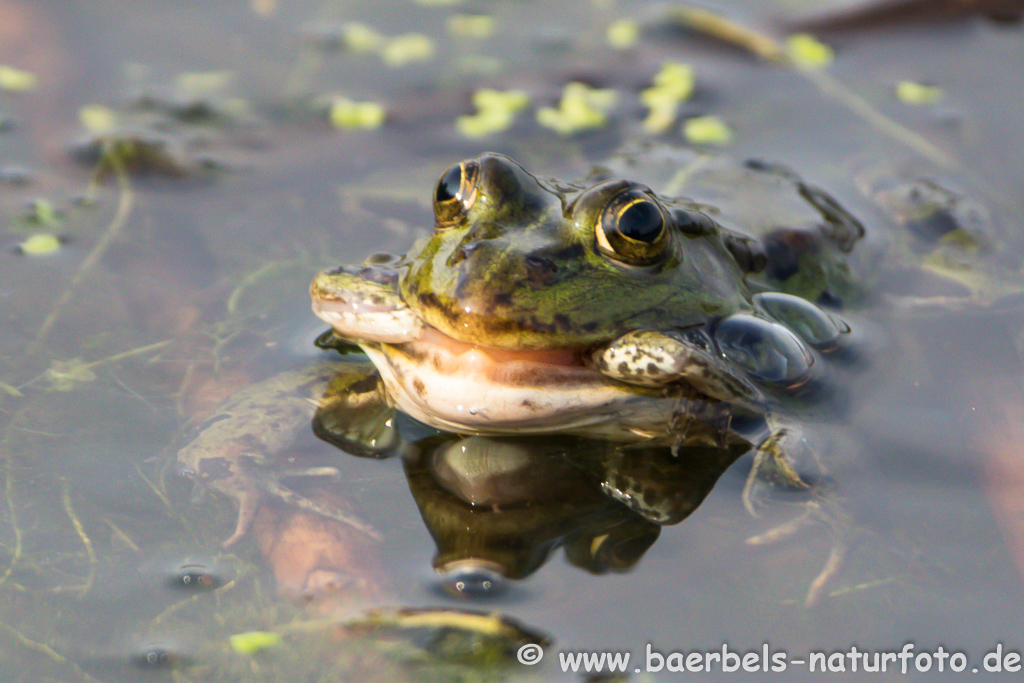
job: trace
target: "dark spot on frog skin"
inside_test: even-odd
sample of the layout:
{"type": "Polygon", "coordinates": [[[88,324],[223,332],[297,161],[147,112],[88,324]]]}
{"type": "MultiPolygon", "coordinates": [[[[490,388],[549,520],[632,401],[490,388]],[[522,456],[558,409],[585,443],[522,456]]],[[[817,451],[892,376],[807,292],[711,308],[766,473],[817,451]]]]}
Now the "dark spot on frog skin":
{"type": "Polygon", "coordinates": [[[418,377],[413,379],[412,385],[417,394],[420,398],[424,397],[426,388],[424,382],[418,377]]]}
{"type": "Polygon", "coordinates": [[[532,280],[541,282],[546,281],[551,281],[558,270],[556,263],[552,260],[546,257],[535,254],[531,254],[526,257],[525,262],[529,274],[532,280]]]}
{"type": "Polygon", "coordinates": [[[525,399],[521,402],[521,406],[529,410],[535,410],[537,406],[535,402],[529,399],[525,399]]]}
{"type": "Polygon", "coordinates": [[[448,266],[455,266],[468,258],[483,244],[478,241],[472,241],[464,244],[454,251],[454,252],[448,261],[448,266]]]}
{"type": "Polygon", "coordinates": [[[213,481],[232,477],[232,464],[227,458],[221,457],[203,458],[197,462],[198,475],[201,479],[213,481]]]}
{"type": "Polygon", "coordinates": [[[653,362],[649,362],[646,369],[648,374],[653,376],[658,374],[658,368],[653,362]]]}
{"type": "MultiPolygon", "coordinates": [[[[256,454],[265,456],[269,456],[266,446],[256,435],[250,434],[239,436],[237,440],[245,451],[256,454]]],[[[270,411],[269,415],[274,416],[275,411],[270,411]]],[[[254,460],[251,456],[244,456],[249,459],[254,460]]]]}
{"type": "Polygon", "coordinates": [[[554,263],[572,263],[577,261],[583,257],[585,253],[583,243],[575,242],[570,245],[563,248],[551,254],[551,258],[554,263]]]}
{"type": "Polygon", "coordinates": [[[379,387],[378,383],[379,379],[377,373],[372,373],[349,386],[348,392],[358,394],[370,393],[376,391],[379,387]]]}
{"type": "Polygon", "coordinates": [[[222,420],[230,418],[232,416],[227,413],[219,413],[208,419],[192,431],[196,434],[202,433],[202,432],[215,423],[222,420]]]}

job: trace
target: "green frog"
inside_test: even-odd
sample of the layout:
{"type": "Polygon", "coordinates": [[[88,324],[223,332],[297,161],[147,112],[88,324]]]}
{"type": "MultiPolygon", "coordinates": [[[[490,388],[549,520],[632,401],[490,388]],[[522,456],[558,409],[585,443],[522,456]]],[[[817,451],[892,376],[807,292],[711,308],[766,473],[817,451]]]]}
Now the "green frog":
{"type": "MultiPolygon", "coordinates": [[[[314,431],[352,453],[380,456],[401,449],[394,409],[442,432],[500,438],[519,435],[574,435],[618,445],[624,457],[666,447],[681,461],[694,446],[735,448],[741,438],[756,452],[743,497],[751,513],[766,480],[806,489],[825,472],[814,429],[841,407],[843,390],[864,355],[862,336],[849,311],[877,295],[859,274],[879,266],[857,245],[866,234],[862,224],[829,195],[782,166],[655,146],[619,156],[571,184],[537,177],[506,156],[488,153],[444,170],[433,191],[434,229],[404,256],[372,255],[362,265],[333,268],[319,274],[310,285],[313,311],[332,326],[320,346],[365,352],[371,363],[330,363],[251,389],[228,401],[178,457],[184,469],[237,500],[241,513],[229,544],[243,537],[261,499],[270,494],[373,534],[365,523],[314,504],[280,483],[281,476],[339,475],[331,466],[298,473],[279,469],[274,457],[315,412],[314,431]]],[[[874,196],[916,241],[895,253],[939,253],[933,271],[953,261],[957,283],[973,264],[950,258],[961,244],[985,244],[985,219],[964,220],[960,201],[915,179],[865,176],[874,196]]],[[[617,475],[622,468],[611,467],[601,490],[649,519],[658,520],[658,499],[645,500],[650,484],[617,475]]],[[[807,511],[835,529],[843,513],[826,498],[811,496],[807,511]]],[[[834,571],[843,546],[838,542],[825,571],[834,571]]],[[[901,269],[905,260],[890,254],[889,269],[901,269]]]]}
{"type": "Polygon", "coordinates": [[[508,157],[492,153],[461,162],[444,171],[433,192],[435,230],[404,257],[372,256],[362,266],[333,268],[318,274],[311,286],[313,312],[333,327],[334,343],[356,343],[375,365],[385,400],[423,423],[453,433],[487,435],[562,433],[622,441],[679,444],[693,422],[716,424],[725,435],[735,415],[760,417],[770,426],[758,446],[758,465],[798,486],[806,486],[791,464],[791,454],[804,440],[792,416],[817,403],[830,389],[829,364],[849,350],[850,325],[813,302],[783,290],[814,287],[814,299],[835,304],[852,289],[843,257],[864,232],[859,223],[828,196],[779,167],[753,163],[720,165],[716,158],[693,154],[660,159],[657,152],[624,157],[575,184],[537,178],[508,157]],[[694,178],[724,180],[723,169],[740,174],[743,189],[771,201],[742,226],[716,206],[660,191],[630,179],[630,167],[671,162],[676,170],[669,183],[695,185],[694,178]]]}

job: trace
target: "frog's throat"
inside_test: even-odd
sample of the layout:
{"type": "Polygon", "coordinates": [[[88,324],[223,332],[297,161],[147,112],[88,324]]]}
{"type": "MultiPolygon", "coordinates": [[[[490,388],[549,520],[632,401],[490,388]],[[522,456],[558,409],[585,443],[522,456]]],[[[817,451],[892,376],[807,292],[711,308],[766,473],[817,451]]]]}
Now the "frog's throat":
{"type": "Polygon", "coordinates": [[[501,350],[459,341],[423,322],[398,299],[369,304],[357,295],[342,303],[340,298],[314,299],[313,312],[332,325],[338,335],[360,344],[379,371],[389,397],[400,410],[426,424],[449,431],[468,434],[548,433],[580,433],[627,441],[653,437],[650,425],[667,425],[680,406],[679,398],[669,398],[657,389],[631,385],[612,379],[589,365],[586,349],[501,350]]]}
{"type": "Polygon", "coordinates": [[[597,425],[613,425],[618,438],[635,438],[636,425],[665,424],[673,408],[668,401],[652,397],[650,391],[618,382],[583,364],[577,353],[570,351],[496,351],[459,342],[433,329],[427,329],[421,339],[400,344],[360,344],[377,368],[391,398],[400,410],[429,425],[451,431],[470,434],[495,434],[587,431],[597,425]]]}

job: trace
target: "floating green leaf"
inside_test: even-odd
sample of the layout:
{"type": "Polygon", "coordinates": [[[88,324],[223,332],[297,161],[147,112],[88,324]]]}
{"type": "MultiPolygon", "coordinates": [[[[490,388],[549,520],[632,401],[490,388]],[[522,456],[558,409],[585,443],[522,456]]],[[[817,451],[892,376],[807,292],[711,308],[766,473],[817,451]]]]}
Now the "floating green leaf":
{"type": "Polygon", "coordinates": [[[100,134],[108,132],[115,128],[117,119],[116,115],[112,109],[101,105],[85,105],[79,111],[79,122],[88,132],[100,134]]]}
{"type": "Polygon", "coordinates": [[[695,144],[725,145],[731,141],[731,131],[727,125],[717,117],[708,115],[690,118],[685,121],[683,129],[683,134],[688,141],[695,144]]]}
{"type": "Polygon", "coordinates": [[[53,235],[48,233],[35,233],[19,244],[19,248],[22,254],[33,256],[43,255],[51,253],[60,248],[60,239],[53,235]]]}
{"type": "Polygon", "coordinates": [[[491,89],[481,89],[474,93],[473,101],[478,110],[476,114],[459,117],[455,124],[461,132],[468,137],[479,137],[501,131],[509,127],[514,119],[515,113],[526,107],[530,100],[526,93],[518,90],[502,91],[491,89]]]}
{"type": "Polygon", "coordinates": [[[614,48],[620,50],[625,50],[634,47],[638,40],[640,32],[638,24],[634,20],[624,19],[615,22],[608,26],[606,33],[606,41],[614,48]]]}
{"type": "Polygon", "coordinates": [[[944,96],[943,90],[939,87],[934,85],[924,84],[908,80],[904,80],[897,83],[895,89],[896,95],[899,100],[906,104],[915,105],[925,105],[934,104],[940,101],[944,96]]]}
{"type": "Polygon", "coordinates": [[[558,107],[545,107],[537,110],[537,120],[540,125],[550,128],[563,135],[570,135],[585,130],[603,126],[608,118],[604,112],[614,104],[616,97],[615,91],[604,89],[594,89],[582,83],[570,82],[565,87],[558,107]]]}
{"type": "Polygon", "coordinates": [[[35,75],[30,72],[22,70],[6,65],[0,65],[0,89],[16,92],[21,92],[30,90],[35,87],[37,80],[35,75]]]}
{"type": "Polygon", "coordinates": [[[819,41],[812,35],[805,33],[799,33],[788,37],[787,44],[789,54],[794,63],[801,66],[816,68],[831,64],[834,59],[834,53],[831,47],[819,41]]]}
{"type": "Polygon", "coordinates": [[[679,104],[689,98],[693,91],[695,79],[692,68],[685,64],[670,62],[664,64],[653,80],[654,85],[641,92],[640,99],[650,110],[643,123],[644,130],[651,133],[665,132],[674,122],[679,104]]]}
{"type": "Polygon", "coordinates": [[[373,28],[361,23],[355,22],[350,22],[342,25],[342,30],[344,38],[345,47],[354,52],[369,52],[376,51],[384,41],[383,37],[373,28]]]}
{"type": "Polygon", "coordinates": [[[328,114],[331,124],[335,127],[341,129],[374,129],[380,127],[385,120],[386,114],[384,107],[377,103],[368,101],[361,102],[342,97],[337,97],[331,103],[328,114]]]}

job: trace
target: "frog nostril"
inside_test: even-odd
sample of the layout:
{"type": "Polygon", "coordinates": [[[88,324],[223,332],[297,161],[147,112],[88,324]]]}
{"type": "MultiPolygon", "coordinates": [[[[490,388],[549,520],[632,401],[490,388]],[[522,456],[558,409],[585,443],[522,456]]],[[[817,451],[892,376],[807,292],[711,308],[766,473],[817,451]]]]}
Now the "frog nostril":
{"type": "Polygon", "coordinates": [[[556,264],[551,260],[545,257],[536,255],[531,255],[526,257],[525,262],[528,268],[533,274],[544,275],[556,273],[558,269],[556,264]]]}
{"type": "Polygon", "coordinates": [[[453,266],[461,262],[471,256],[483,243],[474,241],[472,242],[467,242],[459,246],[454,252],[449,260],[449,265],[453,266]]]}

